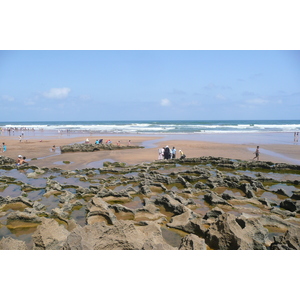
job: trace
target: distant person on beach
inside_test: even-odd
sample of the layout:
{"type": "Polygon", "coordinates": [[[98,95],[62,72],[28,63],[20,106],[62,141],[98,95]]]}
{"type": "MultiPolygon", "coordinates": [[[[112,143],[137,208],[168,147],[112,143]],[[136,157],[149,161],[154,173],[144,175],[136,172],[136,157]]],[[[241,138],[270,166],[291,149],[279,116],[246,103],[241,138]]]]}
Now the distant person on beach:
{"type": "Polygon", "coordinates": [[[2,152],[6,152],[7,148],[4,142],[2,144],[2,152]]]}
{"type": "Polygon", "coordinates": [[[19,142],[22,142],[22,136],[20,134],[19,138],[19,142]]]}
{"type": "Polygon", "coordinates": [[[20,165],[23,160],[23,156],[22,155],[18,155],[18,157],[16,161],[16,164],[19,165],[20,165]]]}
{"type": "Polygon", "coordinates": [[[27,162],[26,161],[26,157],[25,156],[21,158],[20,161],[20,165],[26,164],[27,162]]]}
{"type": "Polygon", "coordinates": [[[85,141],[85,143],[89,143],[89,139],[87,138],[85,141]]]}
{"type": "Polygon", "coordinates": [[[255,157],[253,158],[254,159],[252,160],[257,159],[257,161],[259,161],[259,157],[260,151],[259,150],[259,146],[257,146],[255,153],[254,151],[255,157]]]}
{"type": "Polygon", "coordinates": [[[53,145],[52,150],[54,152],[56,147],[54,146],[56,145],[53,145]]]}
{"type": "Polygon", "coordinates": [[[158,151],[158,159],[161,160],[164,158],[164,148],[159,148],[158,151]]]}
{"type": "Polygon", "coordinates": [[[186,158],[186,156],[181,149],[180,151],[179,149],[180,157],[181,160],[186,158]]]}
{"type": "Polygon", "coordinates": [[[176,150],[174,146],[172,149],[172,159],[175,159],[176,157],[176,150]]]}
{"type": "Polygon", "coordinates": [[[294,142],[297,143],[298,143],[299,133],[300,132],[294,132],[294,142]]]}
{"type": "Polygon", "coordinates": [[[131,140],[128,141],[128,146],[132,145],[131,144],[131,140]]]}
{"type": "Polygon", "coordinates": [[[166,146],[164,152],[164,159],[168,159],[167,160],[171,158],[171,154],[170,150],[168,146],[166,146]]]}

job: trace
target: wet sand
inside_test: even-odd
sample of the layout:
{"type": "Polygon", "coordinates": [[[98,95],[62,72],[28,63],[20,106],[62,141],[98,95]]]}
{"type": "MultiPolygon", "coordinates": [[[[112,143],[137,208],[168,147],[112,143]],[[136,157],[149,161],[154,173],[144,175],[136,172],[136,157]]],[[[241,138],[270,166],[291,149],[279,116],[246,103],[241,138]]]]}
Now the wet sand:
{"type": "Polygon", "coordinates": [[[144,146],[144,149],[134,149],[90,152],[66,153],[60,154],[59,146],[75,143],[83,143],[87,137],[91,143],[95,143],[99,136],[86,133],[80,134],[61,135],[55,134],[51,135],[49,133],[36,136],[30,135],[24,135],[22,142],[19,142],[18,135],[10,136],[4,135],[0,135],[0,146],[4,141],[7,146],[7,151],[0,154],[6,156],[16,159],[18,155],[26,156],[30,164],[42,167],[56,167],[67,170],[72,170],[91,167],[101,167],[104,160],[124,162],[131,165],[146,162],[150,162],[158,159],[158,148],[168,145],[170,149],[174,146],[177,150],[177,159],[179,156],[179,150],[182,150],[189,158],[193,157],[210,156],[247,160],[251,160],[257,144],[261,148],[260,160],[284,163],[300,164],[300,145],[288,140],[287,134],[280,136],[284,137],[283,143],[276,143],[276,138],[261,134],[257,139],[257,134],[244,136],[240,135],[173,135],[101,135],[104,142],[109,139],[115,144],[120,141],[121,145],[127,145],[129,139],[131,141],[131,145],[144,146]],[[54,144],[56,148],[55,152],[51,150],[54,144]],[[69,164],[62,163],[69,160],[69,164]]]}

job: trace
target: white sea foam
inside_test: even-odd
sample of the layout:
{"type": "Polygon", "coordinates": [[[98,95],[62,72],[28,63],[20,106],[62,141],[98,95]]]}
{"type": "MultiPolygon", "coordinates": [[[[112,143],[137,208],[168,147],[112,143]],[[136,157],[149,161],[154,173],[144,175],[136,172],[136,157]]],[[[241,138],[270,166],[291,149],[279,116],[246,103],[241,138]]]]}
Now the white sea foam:
{"type": "Polygon", "coordinates": [[[154,134],[159,133],[177,134],[194,133],[224,133],[279,132],[289,132],[300,131],[300,122],[282,121],[261,121],[256,123],[253,121],[202,121],[152,121],[138,122],[134,121],[98,122],[81,122],[20,122],[5,124],[0,125],[0,127],[7,129],[10,128],[14,128],[18,130],[25,129],[61,131],[85,131],[109,133],[150,133],[154,134]]]}

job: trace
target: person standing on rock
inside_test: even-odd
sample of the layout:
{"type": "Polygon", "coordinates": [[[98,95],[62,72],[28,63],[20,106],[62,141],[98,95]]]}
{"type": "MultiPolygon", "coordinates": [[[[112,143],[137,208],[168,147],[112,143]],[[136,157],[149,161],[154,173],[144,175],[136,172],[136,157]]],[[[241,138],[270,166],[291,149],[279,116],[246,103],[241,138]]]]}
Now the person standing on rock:
{"type": "Polygon", "coordinates": [[[257,161],[259,161],[259,157],[260,151],[259,150],[259,146],[257,146],[255,153],[254,151],[255,157],[253,158],[254,159],[252,160],[257,159],[257,161]]]}

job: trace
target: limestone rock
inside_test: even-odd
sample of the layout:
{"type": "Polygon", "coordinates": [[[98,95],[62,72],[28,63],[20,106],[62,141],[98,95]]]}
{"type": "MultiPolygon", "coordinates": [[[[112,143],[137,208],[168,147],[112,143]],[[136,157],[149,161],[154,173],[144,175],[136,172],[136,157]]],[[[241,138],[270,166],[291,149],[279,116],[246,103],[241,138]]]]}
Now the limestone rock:
{"type": "Polygon", "coordinates": [[[188,234],[190,235],[186,235],[183,239],[182,237],[181,243],[179,247],[179,250],[206,250],[207,248],[207,246],[204,239],[199,237],[198,236],[193,234],[188,234]]]}
{"type": "Polygon", "coordinates": [[[28,250],[28,248],[25,242],[23,241],[14,239],[10,237],[3,237],[0,241],[0,250],[28,250]]]}
{"type": "Polygon", "coordinates": [[[239,249],[250,250],[261,250],[266,249],[265,243],[267,238],[268,230],[264,228],[260,222],[256,218],[248,219],[244,217],[237,218],[231,214],[225,213],[220,215],[216,221],[210,227],[206,233],[205,240],[206,242],[211,248],[225,250],[235,250],[239,249]]]}
{"type": "Polygon", "coordinates": [[[42,223],[42,224],[38,226],[36,231],[33,233],[32,237],[34,245],[33,248],[35,250],[62,250],[65,242],[69,234],[69,232],[63,225],[59,225],[55,220],[43,218],[42,223]]]}

